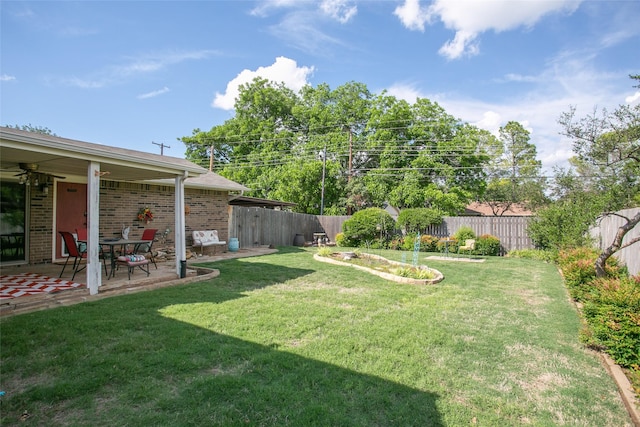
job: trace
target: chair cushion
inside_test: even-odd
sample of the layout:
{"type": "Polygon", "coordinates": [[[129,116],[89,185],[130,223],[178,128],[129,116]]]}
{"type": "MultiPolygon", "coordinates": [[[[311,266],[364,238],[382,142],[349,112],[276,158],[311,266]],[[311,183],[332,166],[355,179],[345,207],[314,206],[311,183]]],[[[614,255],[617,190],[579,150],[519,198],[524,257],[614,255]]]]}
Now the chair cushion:
{"type": "Polygon", "coordinates": [[[196,230],[192,232],[193,241],[195,245],[204,245],[202,246],[215,245],[220,244],[221,245],[226,243],[226,241],[220,241],[219,239],[217,230],[196,230]]]}
{"type": "Polygon", "coordinates": [[[145,260],[146,259],[144,255],[122,255],[117,258],[117,261],[122,262],[130,263],[133,262],[140,262],[145,260]]]}

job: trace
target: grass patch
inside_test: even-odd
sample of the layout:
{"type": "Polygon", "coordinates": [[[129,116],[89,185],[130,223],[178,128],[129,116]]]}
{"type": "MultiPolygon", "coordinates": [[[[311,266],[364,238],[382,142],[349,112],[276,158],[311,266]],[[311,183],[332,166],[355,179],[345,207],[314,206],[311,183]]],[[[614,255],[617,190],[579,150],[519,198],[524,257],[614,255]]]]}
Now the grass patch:
{"type": "MultiPolygon", "coordinates": [[[[0,324],[0,388],[7,393],[0,400],[1,425],[189,426],[194,425],[412,425],[423,426],[492,425],[564,425],[622,426],[630,423],[614,384],[596,358],[578,343],[580,324],[554,265],[523,259],[491,258],[481,265],[430,261],[429,266],[443,272],[446,280],[432,287],[405,286],[343,267],[313,261],[314,249],[282,248],[279,254],[211,263],[222,274],[208,281],[106,299],[3,319],[0,324]],[[26,424],[19,420],[25,410],[30,416],[26,424]]],[[[397,251],[380,251],[383,257],[400,261],[402,254],[397,251]]]]}

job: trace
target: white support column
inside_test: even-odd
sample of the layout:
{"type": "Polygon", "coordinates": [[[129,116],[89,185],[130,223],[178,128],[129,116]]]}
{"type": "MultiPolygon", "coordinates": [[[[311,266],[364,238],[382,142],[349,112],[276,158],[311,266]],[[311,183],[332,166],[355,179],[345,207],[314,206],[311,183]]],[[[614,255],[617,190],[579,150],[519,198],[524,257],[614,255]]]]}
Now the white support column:
{"type": "Polygon", "coordinates": [[[87,178],[87,233],[88,237],[87,246],[87,265],[86,269],[87,279],[86,283],[91,295],[97,294],[102,281],[101,270],[102,266],[99,256],[99,206],[100,170],[100,163],[94,162],[89,162],[87,178]]]}
{"type": "Polygon", "coordinates": [[[184,264],[186,269],[186,251],[185,228],[184,188],[184,181],[187,176],[186,170],[184,175],[176,177],[175,182],[175,243],[176,265],[176,273],[180,279],[182,276],[182,265],[184,264]]]}

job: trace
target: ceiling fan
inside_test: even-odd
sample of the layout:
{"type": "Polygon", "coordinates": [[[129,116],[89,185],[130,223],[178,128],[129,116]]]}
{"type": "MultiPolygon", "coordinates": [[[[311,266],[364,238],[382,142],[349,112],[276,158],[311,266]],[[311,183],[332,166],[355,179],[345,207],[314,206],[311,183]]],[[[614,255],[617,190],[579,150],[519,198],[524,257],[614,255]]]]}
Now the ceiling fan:
{"type": "Polygon", "coordinates": [[[51,177],[52,178],[65,179],[66,177],[44,172],[38,172],[39,165],[35,163],[19,163],[19,168],[23,171],[20,173],[13,176],[20,176],[19,181],[21,184],[32,185],[32,184],[36,186],[49,183],[51,177]]]}

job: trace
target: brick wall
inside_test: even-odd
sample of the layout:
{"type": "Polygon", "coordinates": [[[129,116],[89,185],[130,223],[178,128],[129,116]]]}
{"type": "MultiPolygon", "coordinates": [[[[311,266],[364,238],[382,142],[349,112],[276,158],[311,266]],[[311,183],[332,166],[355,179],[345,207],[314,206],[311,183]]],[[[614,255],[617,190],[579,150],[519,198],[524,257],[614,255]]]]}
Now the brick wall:
{"type": "Polygon", "coordinates": [[[43,263],[52,261],[51,256],[53,225],[53,197],[44,195],[39,191],[32,191],[29,207],[30,215],[29,228],[29,233],[30,245],[28,249],[28,253],[29,263],[43,263]]]}
{"type": "MultiPolygon", "coordinates": [[[[100,217],[99,232],[101,237],[113,237],[120,236],[123,225],[130,226],[130,237],[135,238],[140,237],[145,228],[158,228],[158,236],[168,228],[172,231],[167,236],[166,244],[173,245],[175,220],[174,213],[175,194],[173,186],[165,186],[102,180],[100,186],[100,217]],[[147,224],[136,219],[139,209],[149,207],[154,215],[154,220],[147,224]]],[[[228,192],[185,188],[185,204],[188,208],[189,213],[186,217],[186,243],[188,247],[192,245],[191,230],[217,229],[221,240],[228,240],[228,192]]],[[[31,196],[30,203],[31,217],[29,230],[30,234],[29,263],[33,264],[51,262],[53,226],[53,197],[40,194],[31,196]]]]}

